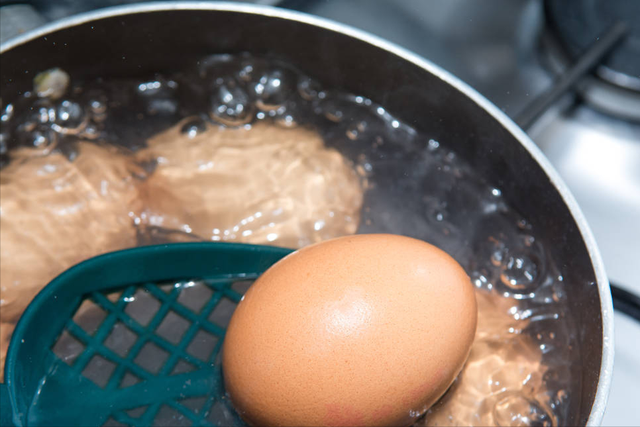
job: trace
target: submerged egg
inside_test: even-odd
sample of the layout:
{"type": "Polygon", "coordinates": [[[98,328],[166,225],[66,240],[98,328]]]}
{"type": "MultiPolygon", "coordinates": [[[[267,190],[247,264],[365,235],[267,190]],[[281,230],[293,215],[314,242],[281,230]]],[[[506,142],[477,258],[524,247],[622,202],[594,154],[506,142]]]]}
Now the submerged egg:
{"type": "Polygon", "coordinates": [[[475,334],[477,314],[474,290],[466,273],[455,260],[441,250],[422,241],[406,237],[380,234],[342,237],[304,248],[281,260],[261,276],[249,290],[233,315],[224,341],[223,366],[227,390],[237,410],[246,421],[255,425],[385,425],[408,425],[421,415],[445,392],[461,369],[467,357],[475,334]]]}

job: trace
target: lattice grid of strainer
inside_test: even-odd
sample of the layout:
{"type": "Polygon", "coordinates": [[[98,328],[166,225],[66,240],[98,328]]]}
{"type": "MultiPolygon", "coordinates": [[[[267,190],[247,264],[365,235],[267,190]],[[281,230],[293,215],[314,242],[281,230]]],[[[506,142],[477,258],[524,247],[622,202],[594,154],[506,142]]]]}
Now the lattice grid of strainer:
{"type": "MultiPolygon", "coordinates": [[[[147,283],[140,286],[131,286],[113,293],[94,292],[85,296],[72,319],[68,320],[62,333],[52,347],[54,354],[72,368],[75,374],[83,376],[105,391],[114,392],[132,387],[140,388],[157,377],[176,376],[176,386],[181,385],[180,376],[185,373],[214,369],[216,376],[220,374],[219,354],[226,327],[236,305],[254,278],[244,277],[231,277],[223,279],[190,281],[165,284],[147,283]]],[[[224,396],[223,390],[219,387],[203,395],[185,397],[114,412],[104,426],[179,425],[215,425],[223,419],[233,423],[237,419],[224,396]]],[[[190,379],[184,377],[184,385],[189,386],[190,379]]]]}

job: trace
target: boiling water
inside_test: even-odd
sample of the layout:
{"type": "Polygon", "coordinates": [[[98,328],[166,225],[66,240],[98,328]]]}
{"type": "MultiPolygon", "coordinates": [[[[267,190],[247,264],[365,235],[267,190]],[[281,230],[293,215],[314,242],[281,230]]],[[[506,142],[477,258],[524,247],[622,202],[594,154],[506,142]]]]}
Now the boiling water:
{"type": "MultiPolygon", "coordinates": [[[[216,55],[198,62],[197,67],[168,75],[157,75],[148,80],[74,82],[62,98],[41,98],[30,92],[12,104],[3,106],[0,155],[6,164],[9,150],[18,146],[38,147],[45,152],[55,148],[73,159],[76,141],[97,140],[119,145],[132,152],[144,147],[149,137],[179,124],[185,141],[218,126],[248,128],[260,121],[287,128],[306,127],[319,131],[327,146],[335,148],[350,161],[360,177],[365,192],[358,233],[382,232],[408,235],[433,243],[455,257],[467,271],[477,289],[479,305],[479,329],[467,364],[447,394],[416,424],[427,425],[564,425],[569,417],[572,396],[567,392],[581,376],[573,370],[581,364],[575,341],[575,326],[568,309],[561,271],[536,233],[536,227],[509,206],[498,189],[486,182],[441,141],[436,141],[403,123],[370,99],[328,89],[285,63],[245,55],[216,55]]],[[[153,227],[139,228],[139,244],[200,238],[182,230],[169,230],[153,227]]],[[[146,164],[150,174],[156,165],[146,164]]]]}

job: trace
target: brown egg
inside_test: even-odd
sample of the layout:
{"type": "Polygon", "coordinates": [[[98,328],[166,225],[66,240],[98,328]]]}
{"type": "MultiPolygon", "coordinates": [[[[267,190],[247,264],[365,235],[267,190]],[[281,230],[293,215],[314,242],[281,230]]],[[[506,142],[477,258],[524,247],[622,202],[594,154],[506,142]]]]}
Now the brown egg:
{"type": "Polygon", "coordinates": [[[256,281],[237,308],[228,327],[223,349],[223,369],[227,390],[238,412],[249,424],[295,426],[318,425],[337,426],[375,426],[408,425],[421,415],[445,392],[464,364],[476,331],[477,310],[474,290],[466,273],[455,260],[441,250],[425,242],[406,237],[380,234],[341,237],[301,249],[275,264],[256,281]]]}
{"type": "Polygon", "coordinates": [[[327,147],[322,137],[317,132],[301,127],[288,129],[271,124],[257,123],[248,128],[226,128],[212,127],[194,136],[183,133],[186,120],[149,140],[148,147],[137,154],[139,161],[157,161],[156,169],[140,188],[141,197],[145,204],[144,217],[152,224],[166,228],[184,230],[205,240],[268,244],[286,247],[297,248],[338,236],[356,233],[363,196],[363,189],[358,175],[349,162],[335,149],[327,147]]]}
{"type": "Polygon", "coordinates": [[[36,294],[50,281],[66,269],[83,260],[102,253],[136,246],[137,236],[133,218],[143,210],[137,188],[138,178],[144,175],[144,171],[127,156],[112,147],[102,147],[90,142],[80,141],[76,147],[76,155],[72,160],[57,151],[44,155],[40,149],[21,148],[12,152],[12,162],[0,172],[0,366],[0,381],[2,381],[5,355],[11,335],[17,321],[36,294]]]}

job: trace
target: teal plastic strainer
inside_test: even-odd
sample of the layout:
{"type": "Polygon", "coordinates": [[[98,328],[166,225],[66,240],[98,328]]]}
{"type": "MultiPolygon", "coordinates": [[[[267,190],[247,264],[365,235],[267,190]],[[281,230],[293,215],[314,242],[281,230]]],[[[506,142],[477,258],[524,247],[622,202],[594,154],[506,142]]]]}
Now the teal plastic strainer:
{"type": "Polygon", "coordinates": [[[1,424],[21,426],[71,425],[94,426],[204,425],[242,425],[224,394],[219,354],[229,318],[250,282],[292,250],[265,246],[225,243],[181,243],[129,249],[92,258],[67,270],[44,288],[25,311],[14,332],[8,351],[5,372],[6,384],[1,385],[1,424]]]}

